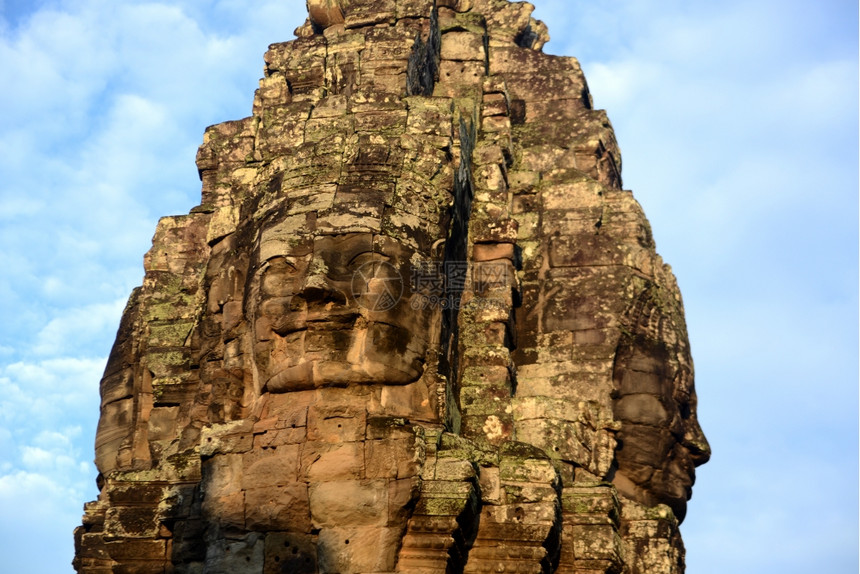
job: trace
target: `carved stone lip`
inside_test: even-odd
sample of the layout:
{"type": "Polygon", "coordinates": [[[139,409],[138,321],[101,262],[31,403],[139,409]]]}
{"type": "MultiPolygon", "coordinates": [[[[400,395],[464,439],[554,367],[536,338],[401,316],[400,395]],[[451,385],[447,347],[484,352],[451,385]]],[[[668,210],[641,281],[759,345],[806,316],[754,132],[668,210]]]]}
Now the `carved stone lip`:
{"type": "Polygon", "coordinates": [[[262,392],[280,393],[307,390],[328,386],[346,386],[350,384],[367,384],[406,385],[419,379],[424,371],[423,361],[415,373],[406,372],[389,365],[352,364],[342,361],[329,361],[314,360],[283,368],[273,375],[266,381],[262,392]]]}
{"type": "Polygon", "coordinates": [[[313,374],[313,363],[308,362],[283,369],[271,376],[264,386],[264,391],[276,393],[314,389],[313,374]]]}
{"type": "Polygon", "coordinates": [[[676,459],[680,464],[680,468],[676,471],[669,471],[688,492],[687,500],[689,500],[692,491],[692,487],[695,483],[696,479],[696,472],[691,455],[684,448],[684,453],[680,460],[676,459]]]}
{"type": "Polygon", "coordinates": [[[284,330],[283,335],[291,334],[296,332],[305,331],[346,330],[354,328],[356,321],[361,315],[353,311],[338,313],[325,312],[315,313],[308,313],[306,317],[297,319],[290,327],[284,330]]]}

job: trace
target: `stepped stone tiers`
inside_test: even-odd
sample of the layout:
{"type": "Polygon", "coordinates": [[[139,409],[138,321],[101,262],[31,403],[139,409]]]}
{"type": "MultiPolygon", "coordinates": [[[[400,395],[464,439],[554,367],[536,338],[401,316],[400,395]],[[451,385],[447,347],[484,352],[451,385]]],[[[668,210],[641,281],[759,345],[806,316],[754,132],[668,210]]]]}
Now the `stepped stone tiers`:
{"type": "Polygon", "coordinates": [[[549,34],[529,3],[486,0],[308,0],[309,18],[290,42],[270,45],[251,117],[209,127],[197,156],[203,199],[188,215],[162,218],[145,261],[145,279],[130,297],[101,385],[101,411],[95,447],[100,491],[75,532],[77,573],[129,573],[477,573],[676,574],[684,571],[684,550],[679,533],[697,466],[709,458],[709,447],[697,422],[693,371],[679,290],[670,269],[656,253],[648,222],[630,192],[622,189],[619,150],[605,112],[595,110],[577,60],[541,53],[549,34]]]}

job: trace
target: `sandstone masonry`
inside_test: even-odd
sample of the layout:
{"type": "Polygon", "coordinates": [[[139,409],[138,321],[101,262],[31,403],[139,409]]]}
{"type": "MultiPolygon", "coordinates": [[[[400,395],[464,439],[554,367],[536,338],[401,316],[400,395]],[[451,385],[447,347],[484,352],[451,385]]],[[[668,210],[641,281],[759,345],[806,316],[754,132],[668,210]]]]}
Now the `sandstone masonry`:
{"type": "Polygon", "coordinates": [[[209,127],[197,157],[203,199],[188,215],[162,218],[145,261],[145,279],[129,299],[101,384],[101,410],[95,448],[100,492],[75,532],[75,570],[82,574],[135,573],[473,573],[680,574],[685,568],[680,530],[697,467],[711,452],[698,424],[692,365],[681,299],[672,271],[657,255],[647,220],[630,192],[622,189],[620,153],[606,112],[595,110],[577,60],[542,53],[548,28],[531,17],[533,5],[505,0],[307,0],[309,17],[291,42],[270,45],[251,117],[209,127]]]}

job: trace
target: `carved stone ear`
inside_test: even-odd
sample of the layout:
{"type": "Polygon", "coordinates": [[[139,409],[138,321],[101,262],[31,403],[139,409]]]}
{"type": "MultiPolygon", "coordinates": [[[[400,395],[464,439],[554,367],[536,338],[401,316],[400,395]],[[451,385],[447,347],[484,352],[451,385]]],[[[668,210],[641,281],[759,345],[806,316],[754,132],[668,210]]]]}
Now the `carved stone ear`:
{"type": "Polygon", "coordinates": [[[307,0],[307,7],[312,24],[321,29],[325,29],[333,25],[345,23],[342,8],[343,0],[307,0]]]}

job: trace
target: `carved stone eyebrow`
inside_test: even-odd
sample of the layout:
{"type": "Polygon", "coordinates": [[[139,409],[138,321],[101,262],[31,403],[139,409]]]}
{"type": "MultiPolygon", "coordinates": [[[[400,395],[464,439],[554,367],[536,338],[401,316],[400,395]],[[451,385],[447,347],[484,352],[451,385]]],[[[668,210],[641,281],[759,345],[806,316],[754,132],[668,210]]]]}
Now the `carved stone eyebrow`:
{"type": "Polygon", "coordinates": [[[374,249],[372,250],[367,250],[360,252],[355,255],[347,262],[347,266],[351,266],[357,263],[359,259],[370,257],[372,260],[376,258],[380,258],[386,260],[391,260],[391,256],[388,255],[380,251],[374,249]]]}

